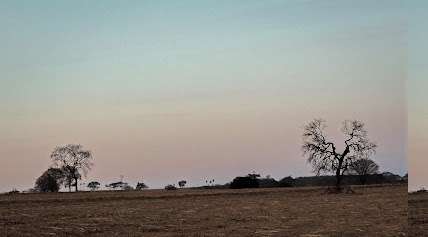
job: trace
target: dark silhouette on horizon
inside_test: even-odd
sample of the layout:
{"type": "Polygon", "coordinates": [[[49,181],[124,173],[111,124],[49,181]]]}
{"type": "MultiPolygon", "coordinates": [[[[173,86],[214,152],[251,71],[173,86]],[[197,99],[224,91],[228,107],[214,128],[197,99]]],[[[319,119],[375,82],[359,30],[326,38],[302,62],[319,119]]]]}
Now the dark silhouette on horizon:
{"type": "Polygon", "coordinates": [[[90,188],[91,191],[95,191],[98,190],[101,184],[97,181],[91,181],[93,182],[89,182],[87,186],[89,188],[90,188]]]}
{"type": "Polygon", "coordinates": [[[361,183],[362,185],[366,184],[367,180],[367,177],[370,175],[377,174],[379,171],[379,165],[377,164],[372,160],[367,158],[365,158],[357,160],[350,165],[349,174],[358,175],[361,183]]]}
{"type": "Polygon", "coordinates": [[[342,177],[348,171],[353,163],[360,159],[367,158],[375,152],[377,145],[369,140],[367,136],[367,132],[364,127],[364,123],[356,120],[350,121],[346,121],[343,123],[342,132],[345,136],[345,140],[343,144],[344,148],[343,152],[338,152],[338,145],[327,139],[325,132],[326,124],[324,120],[320,119],[315,119],[305,126],[303,136],[304,141],[302,147],[305,156],[307,156],[307,161],[313,166],[313,170],[318,176],[322,173],[334,173],[336,177],[336,190],[341,191],[342,177]]]}
{"type": "Polygon", "coordinates": [[[58,168],[50,168],[44,172],[41,176],[37,178],[35,185],[35,190],[39,192],[57,192],[60,190],[60,186],[62,185],[65,180],[65,178],[63,170],[58,168]]]}
{"type": "Polygon", "coordinates": [[[71,192],[71,186],[74,186],[77,193],[78,189],[78,180],[82,178],[82,175],[86,177],[86,175],[93,165],[92,161],[93,159],[91,152],[88,150],[83,150],[82,145],[68,144],[68,145],[56,147],[54,151],[52,152],[51,157],[54,163],[55,167],[60,168],[63,172],[66,178],[66,184],[71,192]]]}

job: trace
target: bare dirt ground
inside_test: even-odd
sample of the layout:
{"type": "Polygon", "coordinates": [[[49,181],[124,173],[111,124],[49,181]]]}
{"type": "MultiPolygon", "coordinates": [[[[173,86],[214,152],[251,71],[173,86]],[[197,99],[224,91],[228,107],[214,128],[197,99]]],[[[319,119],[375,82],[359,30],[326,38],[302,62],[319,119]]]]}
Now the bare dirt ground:
{"type": "Polygon", "coordinates": [[[409,195],[409,236],[415,237],[424,236],[428,236],[428,193],[417,193],[409,195]]]}
{"type": "Polygon", "coordinates": [[[41,194],[0,195],[0,236],[177,236],[300,236],[305,237],[330,236],[406,236],[408,216],[407,203],[408,199],[407,184],[397,186],[377,186],[355,187],[356,194],[324,194],[325,188],[295,188],[236,190],[192,190],[188,189],[172,191],[156,190],[121,192],[96,192],[41,194]]]}

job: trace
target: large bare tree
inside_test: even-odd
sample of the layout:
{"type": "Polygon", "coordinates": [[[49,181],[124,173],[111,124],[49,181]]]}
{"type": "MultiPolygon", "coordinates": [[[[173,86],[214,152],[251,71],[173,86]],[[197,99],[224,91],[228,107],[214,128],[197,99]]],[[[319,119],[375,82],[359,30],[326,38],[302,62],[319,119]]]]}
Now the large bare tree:
{"type": "Polygon", "coordinates": [[[52,152],[51,157],[56,167],[61,168],[65,174],[67,184],[70,190],[72,185],[75,187],[75,191],[78,192],[78,180],[81,179],[83,173],[84,177],[94,164],[92,162],[93,158],[91,152],[88,150],[84,150],[81,145],[72,144],[68,144],[68,145],[56,147],[54,151],[52,152]]]}
{"type": "Polygon", "coordinates": [[[302,149],[309,163],[313,166],[314,172],[318,175],[321,173],[334,173],[336,177],[336,188],[340,191],[343,174],[347,172],[353,162],[357,160],[367,158],[375,152],[377,145],[368,139],[367,132],[364,127],[364,123],[356,120],[352,121],[345,121],[343,124],[342,131],[345,137],[341,148],[331,140],[328,140],[326,136],[325,129],[327,127],[325,121],[321,119],[315,119],[306,125],[304,128],[302,149]],[[338,150],[343,147],[342,151],[338,150]]]}

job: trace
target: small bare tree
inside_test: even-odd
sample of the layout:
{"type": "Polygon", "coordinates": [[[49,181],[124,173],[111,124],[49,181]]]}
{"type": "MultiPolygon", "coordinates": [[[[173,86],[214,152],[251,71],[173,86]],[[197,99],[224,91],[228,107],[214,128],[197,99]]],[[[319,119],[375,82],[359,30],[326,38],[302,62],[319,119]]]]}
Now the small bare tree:
{"type": "Polygon", "coordinates": [[[349,173],[352,174],[357,175],[359,176],[360,182],[362,185],[366,184],[368,176],[370,175],[377,174],[379,171],[379,166],[372,160],[368,158],[365,158],[357,160],[350,165],[349,173]]]}
{"type": "Polygon", "coordinates": [[[353,162],[360,159],[367,158],[375,152],[377,145],[369,141],[366,131],[362,122],[356,120],[352,121],[345,121],[343,124],[342,131],[345,137],[344,144],[343,143],[344,149],[342,152],[338,151],[336,144],[326,138],[325,129],[327,127],[324,120],[320,119],[315,119],[305,126],[303,136],[304,141],[302,147],[305,156],[307,156],[307,160],[313,167],[314,171],[316,174],[333,172],[336,177],[336,186],[337,190],[341,190],[341,183],[343,175],[350,167],[353,162]]]}
{"type": "Polygon", "coordinates": [[[93,159],[91,152],[88,150],[83,150],[83,147],[81,145],[69,144],[68,145],[56,147],[54,151],[52,152],[51,157],[56,167],[61,168],[65,174],[68,187],[69,187],[70,192],[72,184],[75,188],[75,191],[78,192],[78,180],[81,179],[82,175],[86,175],[93,165],[92,161],[93,159]]]}

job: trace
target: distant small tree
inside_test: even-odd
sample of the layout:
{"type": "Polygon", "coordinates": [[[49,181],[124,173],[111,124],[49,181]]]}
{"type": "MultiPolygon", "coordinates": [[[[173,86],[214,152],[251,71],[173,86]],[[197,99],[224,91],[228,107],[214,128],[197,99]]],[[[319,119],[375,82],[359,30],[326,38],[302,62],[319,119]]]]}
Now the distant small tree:
{"type": "Polygon", "coordinates": [[[38,178],[37,179],[35,183],[35,190],[36,190],[40,192],[58,192],[60,188],[60,186],[64,181],[64,174],[62,170],[58,168],[50,168],[47,170],[38,178]]]}
{"type": "Polygon", "coordinates": [[[187,182],[188,181],[182,180],[178,182],[178,184],[180,188],[184,188],[187,182]]]}
{"type": "Polygon", "coordinates": [[[327,139],[325,132],[326,125],[324,120],[319,119],[315,119],[304,127],[303,137],[304,141],[302,147],[303,152],[307,157],[307,161],[313,166],[314,172],[318,175],[321,173],[327,173],[331,172],[335,174],[336,178],[336,189],[341,191],[341,183],[343,175],[347,172],[353,162],[360,159],[367,158],[375,152],[377,145],[369,140],[363,123],[357,120],[351,121],[345,121],[343,124],[342,131],[345,136],[343,145],[344,147],[343,151],[339,152],[337,144],[327,139]]]}
{"type": "Polygon", "coordinates": [[[96,181],[91,181],[93,182],[88,183],[87,187],[91,189],[91,191],[95,191],[99,189],[100,185],[100,183],[96,181]]]}
{"type": "Polygon", "coordinates": [[[129,187],[128,183],[120,181],[118,182],[114,182],[107,185],[105,186],[108,188],[114,189],[114,190],[118,189],[123,190],[127,189],[127,187],[129,187]]]}
{"type": "Polygon", "coordinates": [[[377,174],[379,171],[379,166],[372,160],[367,158],[363,158],[363,159],[356,160],[355,162],[351,163],[349,173],[351,174],[358,175],[359,177],[360,182],[362,185],[366,184],[368,176],[370,175],[377,174]]]}
{"type": "Polygon", "coordinates": [[[71,186],[74,186],[76,193],[78,190],[78,180],[81,179],[82,175],[86,175],[93,165],[92,161],[93,159],[91,152],[88,150],[83,150],[83,147],[81,145],[69,144],[68,145],[56,147],[52,153],[51,157],[56,167],[60,168],[64,172],[69,190],[71,192],[71,186]]]}
{"type": "Polygon", "coordinates": [[[137,190],[141,190],[146,189],[149,187],[143,182],[138,182],[135,189],[137,190]]]}

